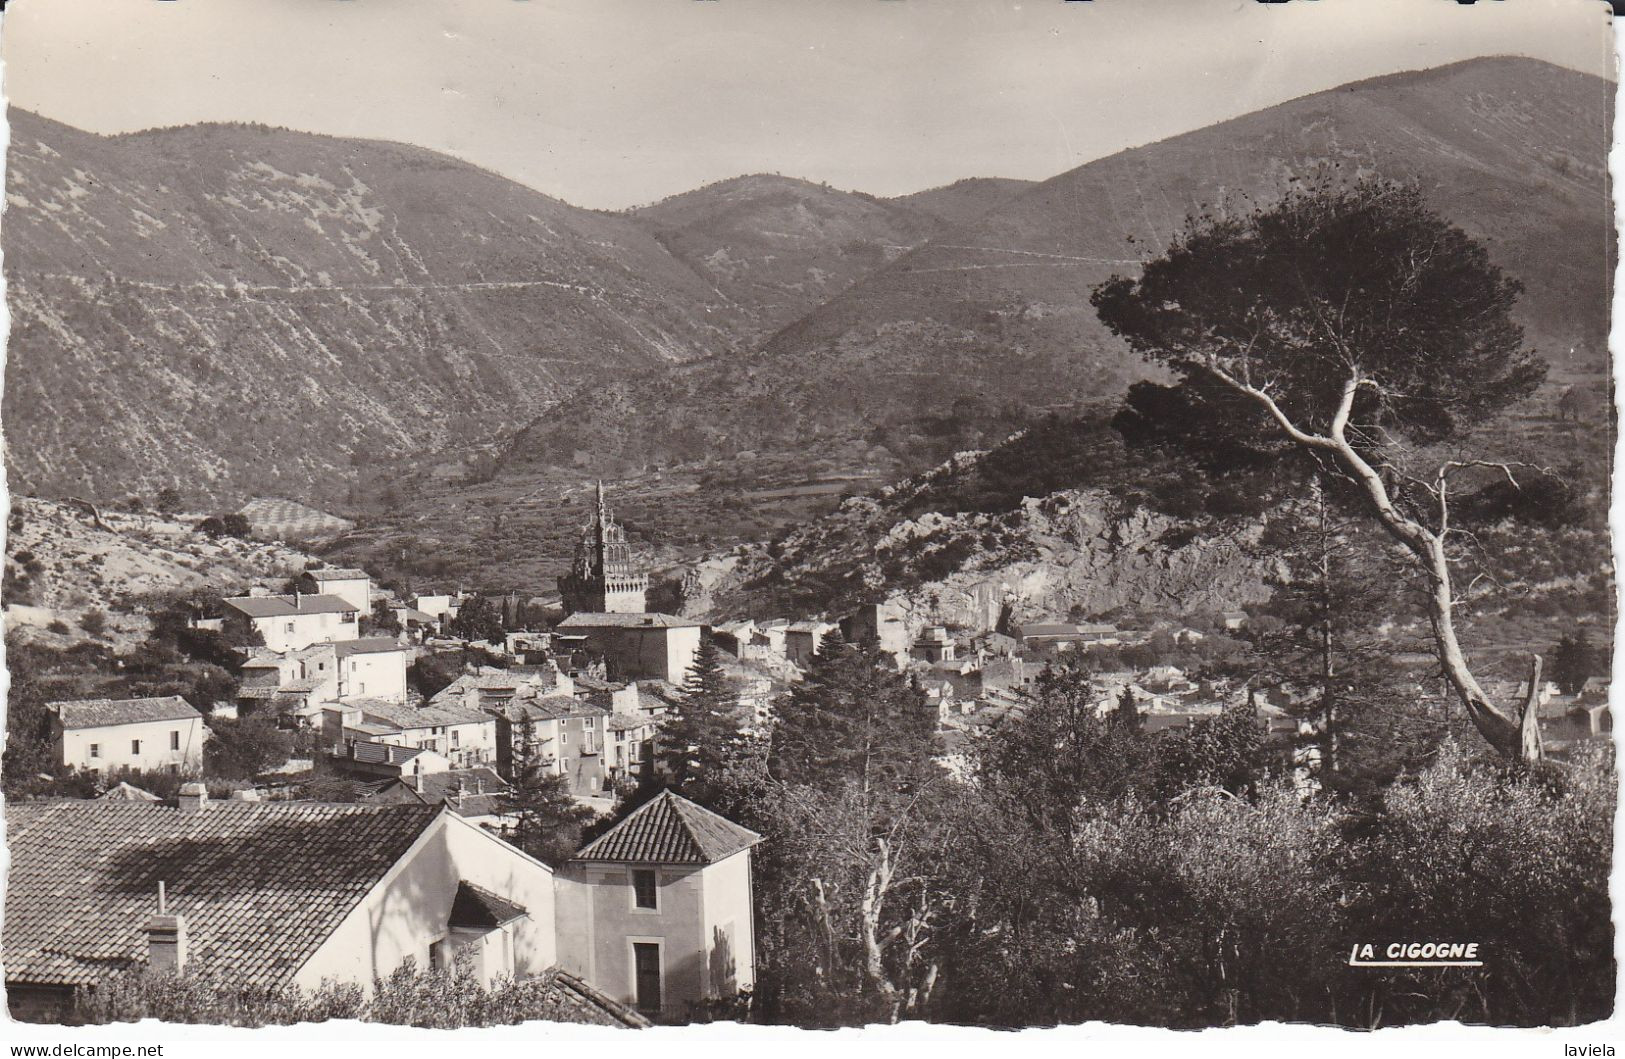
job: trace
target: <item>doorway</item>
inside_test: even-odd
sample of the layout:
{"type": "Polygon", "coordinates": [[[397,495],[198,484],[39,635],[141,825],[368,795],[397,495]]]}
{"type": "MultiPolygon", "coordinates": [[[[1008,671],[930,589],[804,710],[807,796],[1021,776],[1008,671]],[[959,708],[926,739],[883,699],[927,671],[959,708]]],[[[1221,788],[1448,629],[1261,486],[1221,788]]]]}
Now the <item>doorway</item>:
{"type": "Polygon", "coordinates": [[[661,1008],[661,975],[660,944],[651,942],[633,942],[633,948],[636,1007],[640,1013],[650,1016],[658,1015],[661,1008]]]}

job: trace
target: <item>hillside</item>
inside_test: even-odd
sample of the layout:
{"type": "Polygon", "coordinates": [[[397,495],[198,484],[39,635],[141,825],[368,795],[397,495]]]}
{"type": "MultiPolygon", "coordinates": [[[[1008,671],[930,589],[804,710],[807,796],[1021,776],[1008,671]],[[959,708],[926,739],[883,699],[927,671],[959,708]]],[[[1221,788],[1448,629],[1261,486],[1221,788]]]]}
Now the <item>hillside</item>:
{"type": "Polygon", "coordinates": [[[980,218],[903,256],[774,336],[761,355],[746,359],[716,357],[572,397],[520,436],[506,463],[511,474],[569,461],[670,463],[701,453],[826,452],[862,439],[853,459],[893,458],[905,468],[927,465],[943,455],[933,440],[943,418],[985,417],[1009,426],[1030,410],[1116,393],[1147,369],[1102,329],[1086,300],[1094,284],[1161,251],[1189,214],[1204,207],[1270,200],[1297,178],[1335,166],[1346,172],[1417,181],[1438,211],[1488,243],[1493,258],[1527,286],[1517,311],[1532,343],[1553,362],[1559,379],[1604,374],[1612,236],[1606,167],[1612,84],[1530,59],[1494,58],[1360,82],[1087,164],[1023,192],[980,218]]]}
{"type": "Polygon", "coordinates": [[[792,178],[757,173],[721,181],[631,212],[631,218],[710,283],[749,321],[747,339],[759,342],[939,232],[944,226],[933,213],[914,209],[900,200],[885,200],[792,178]]]}
{"type": "Polygon", "coordinates": [[[1035,181],[1007,178],[971,177],[946,185],[895,198],[891,201],[932,216],[948,225],[956,227],[973,223],[1035,185],[1035,181]]]}
{"type": "Polygon", "coordinates": [[[94,638],[125,647],[146,635],[153,599],[192,592],[239,592],[258,580],[276,584],[316,562],[310,555],[281,545],[202,536],[193,528],[201,516],[170,516],[101,511],[101,526],[73,504],[13,496],[5,565],[6,631],[60,647],[87,637],[80,624],[87,611],[99,611],[105,616],[106,632],[94,638]],[[52,629],[57,620],[67,628],[52,629]]]}
{"type": "Polygon", "coordinates": [[[172,484],[232,501],[259,493],[342,500],[352,464],[496,435],[535,416],[550,400],[587,381],[732,348],[738,314],[713,289],[628,218],[577,209],[465,163],[418,148],[245,126],[208,124],[103,138],[13,109],[3,242],[12,324],[4,408],[12,490],[116,496],[172,484]]]}

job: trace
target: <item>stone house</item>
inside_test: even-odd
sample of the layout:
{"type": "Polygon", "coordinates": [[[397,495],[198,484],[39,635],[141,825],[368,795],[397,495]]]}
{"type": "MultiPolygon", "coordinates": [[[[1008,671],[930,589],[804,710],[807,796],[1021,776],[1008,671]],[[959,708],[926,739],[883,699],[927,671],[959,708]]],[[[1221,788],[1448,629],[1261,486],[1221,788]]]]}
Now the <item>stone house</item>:
{"type": "Polygon", "coordinates": [[[567,776],[571,793],[580,796],[599,796],[604,791],[608,777],[604,761],[609,711],[578,698],[554,695],[519,697],[492,715],[496,727],[497,769],[506,780],[513,781],[514,748],[521,743],[527,719],[531,730],[531,750],[547,774],[567,776]]]}
{"type": "Polygon", "coordinates": [[[680,684],[684,682],[699,650],[702,628],[699,623],[669,615],[654,613],[581,613],[572,614],[559,623],[556,631],[566,638],[580,636],[585,652],[603,658],[609,677],[616,680],[658,679],[680,684]]]}

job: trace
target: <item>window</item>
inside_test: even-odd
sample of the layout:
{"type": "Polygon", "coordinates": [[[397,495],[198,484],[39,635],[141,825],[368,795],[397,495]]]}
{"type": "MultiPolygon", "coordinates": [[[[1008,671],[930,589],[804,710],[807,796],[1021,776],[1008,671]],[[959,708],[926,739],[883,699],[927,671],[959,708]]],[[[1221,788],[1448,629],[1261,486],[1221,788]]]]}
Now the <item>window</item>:
{"type": "Polygon", "coordinates": [[[658,889],[656,872],[652,869],[632,869],[631,878],[634,894],[634,904],[637,909],[658,909],[658,889]]]}
{"type": "Polygon", "coordinates": [[[451,733],[451,745],[454,749],[460,746],[460,731],[454,729],[451,733]]]}
{"type": "Polygon", "coordinates": [[[100,746],[96,743],[91,743],[89,746],[89,757],[95,759],[100,757],[100,746]]]}
{"type": "Polygon", "coordinates": [[[141,752],[141,742],[138,738],[131,741],[131,753],[138,756],[141,752]]]}
{"type": "Polygon", "coordinates": [[[285,632],[292,635],[295,631],[295,623],[290,621],[290,622],[285,623],[285,632]]]}
{"type": "Polygon", "coordinates": [[[358,690],[357,694],[364,695],[366,691],[365,683],[358,683],[358,690]]]}
{"type": "Polygon", "coordinates": [[[567,730],[561,730],[561,745],[568,745],[568,734],[569,734],[567,730]]]}
{"type": "Polygon", "coordinates": [[[178,751],[181,745],[181,733],[177,730],[170,733],[170,749],[178,751]]]}
{"type": "Polygon", "coordinates": [[[174,775],[178,775],[180,771],[180,765],[172,763],[167,766],[169,774],[174,775]]]}
{"type": "Polygon", "coordinates": [[[447,945],[447,939],[443,938],[430,943],[428,951],[428,963],[430,971],[437,973],[444,971],[447,967],[446,955],[447,945]]]}

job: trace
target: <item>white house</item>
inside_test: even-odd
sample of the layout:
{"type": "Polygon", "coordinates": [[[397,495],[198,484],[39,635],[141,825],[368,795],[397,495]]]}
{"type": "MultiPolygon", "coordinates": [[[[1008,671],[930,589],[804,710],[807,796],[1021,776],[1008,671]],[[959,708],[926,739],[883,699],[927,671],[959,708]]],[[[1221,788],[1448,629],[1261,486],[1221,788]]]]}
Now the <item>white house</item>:
{"type": "Polygon", "coordinates": [[[495,763],[497,759],[497,721],[491,715],[457,706],[448,705],[415,707],[407,704],[368,697],[351,697],[341,702],[323,704],[323,734],[329,745],[339,746],[344,740],[360,740],[432,751],[446,758],[453,768],[460,769],[495,763]]]}
{"type": "MultiPolygon", "coordinates": [[[[481,980],[533,977],[560,965],[555,876],[549,868],[441,805],[355,805],[296,802],[211,802],[200,784],[188,784],[177,807],[139,802],[54,801],[7,805],[10,869],[3,941],[8,1002],[13,1018],[57,1023],[71,1019],[82,989],[92,989],[107,975],[139,967],[213,978],[247,987],[316,989],[325,981],[352,983],[366,990],[410,960],[419,968],[466,966],[481,980]]],[[[641,1020],[566,973],[557,982],[560,1018],[612,1025],[643,1025],[641,1020]]]]}
{"type": "Polygon", "coordinates": [[[106,778],[129,770],[164,771],[176,774],[195,774],[201,772],[204,744],[209,734],[201,714],[177,695],[157,698],[109,699],[53,702],[46,705],[52,716],[53,739],[64,766],[92,771],[106,778]]]}
{"type": "Polygon", "coordinates": [[[407,700],[407,672],[410,649],[387,637],[367,637],[331,644],[337,671],[337,693],[340,698],[365,697],[403,703],[407,700]]]}
{"type": "Polygon", "coordinates": [[[370,614],[372,606],[372,580],[365,571],[357,569],[330,568],[326,569],[307,570],[299,576],[300,587],[312,593],[336,596],[352,604],[357,611],[363,614],[370,614]]]}
{"type": "Polygon", "coordinates": [[[751,850],[760,836],[667,790],[584,848],[559,871],[558,910],[560,965],[650,1017],[681,1015],[693,1003],[736,994],[754,984],[754,939],[752,915],[751,850]]]}
{"type": "Polygon", "coordinates": [[[313,643],[352,640],[359,638],[359,610],[351,603],[337,596],[318,594],[273,595],[257,585],[248,596],[225,598],[225,620],[234,625],[251,627],[258,631],[269,651],[283,652],[307,647],[313,643]]]}

